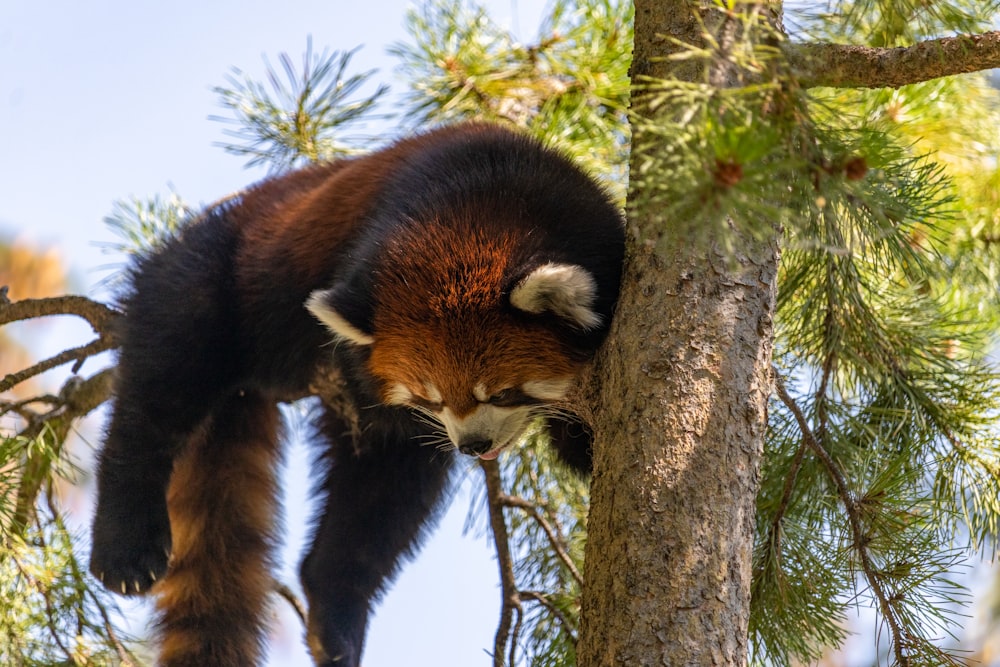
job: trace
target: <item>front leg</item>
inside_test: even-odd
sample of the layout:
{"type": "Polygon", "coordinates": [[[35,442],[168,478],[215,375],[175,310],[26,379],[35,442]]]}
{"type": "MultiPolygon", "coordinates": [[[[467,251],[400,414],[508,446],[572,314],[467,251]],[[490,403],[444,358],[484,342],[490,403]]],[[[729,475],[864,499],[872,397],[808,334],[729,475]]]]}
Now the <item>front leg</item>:
{"type": "Polygon", "coordinates": [[[329,445],[330,463],[323,487],[327,499],[311,547],[300,571],[309,606],[308,643],[318,666],[355,667],[359,666],[372,602],[396,574],[402,556],[414,554],[422,537],[437,519],[453,456],[421,443],[430,430],[402,409],[378,407],[365,410],[359,436],[353,436],[344,421],[329,411],[324,417],[320,428],[329,445]]]}
{"type": "Polygon", "coordinates": [[[98,503],[94,520],[90,569],[110,590],[126,594],[142,594],[165,573],[172,543],[165,495],[175,459],[199,425],[236,384],[239,370],[238,329],[230,280],[232,251],[237,241],[223,218],[211,218],[191,224],[182,236],[169,240],[158,252],[139,261],[132,273],[132,286],[119,331],[120,343],[111,420],[97,466],[98,503]]]}

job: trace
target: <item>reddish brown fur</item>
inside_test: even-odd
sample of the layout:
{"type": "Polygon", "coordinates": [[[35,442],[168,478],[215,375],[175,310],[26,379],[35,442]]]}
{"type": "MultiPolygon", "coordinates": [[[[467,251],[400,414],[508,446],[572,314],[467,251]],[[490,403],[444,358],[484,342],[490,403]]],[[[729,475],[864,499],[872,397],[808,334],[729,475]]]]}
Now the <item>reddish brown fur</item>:
{"type": "Polygon", "coordinates": [[[256,665],[260,657],[262,621],[274,583],[270,572],[275,519],[279,509],[278,490],[275,478],[280,456],[275,444],[280,420],[274,404],[254,394],[230,399],[240,404],[232,411],[220,412],[228,417],[223,423],[210,423],[193,437],[183,454],[176,461],[168,492],[168,506],[173,534],[173,551],[167,577],[154,588],[160,613],[161,651],[159,665],[166,667],[200,667],[206,665],[256,665]]]}
{"type": "Polygon", "coordinates": [[[399,162],[430,142],[423,136],[405,140],[385,150],[354,160],[345,160],[311,167],[272,181],[253,191],[240,208],[248,213],[243,225],[244,242],[237,265],[244,267],[291,266],[302,272],[303,284],[315,284],[329,267],[329,262],[358,225],[365,221],[365,214],[377,201],[377,193],[398,167],[399,162]]]}
{"type": "Polygon", "coordinates": [[[464,416],[480,405],[471,390],[481,382],[489,393],[521,385],[526,381],[568,377],[579,370],[579,364],[567,356],[566,350],[551,329],[527,318],[517,319],[506,306],[504,291],[511,248],[523,239],[513,222],[505,227],[505,234],[485,234],[471,212],[456,225],[424,225],[386,245],[386,268],[378,276],[376,298],[379,304],[392,304],[376,310],[374,324],[376,334],[369,369],[389,387],[400,382],[417,396],[424,397],[423,381],[431,381],[444,397],[444,402],[459,416],[464,416]]]}

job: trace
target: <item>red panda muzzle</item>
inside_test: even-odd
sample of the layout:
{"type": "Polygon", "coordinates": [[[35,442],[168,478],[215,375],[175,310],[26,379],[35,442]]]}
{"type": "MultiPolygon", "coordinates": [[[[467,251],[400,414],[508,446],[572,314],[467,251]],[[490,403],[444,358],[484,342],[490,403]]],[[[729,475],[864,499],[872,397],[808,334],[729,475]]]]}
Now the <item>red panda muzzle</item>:
{"type": "Polygon", "coordinates": [[[472,456],[482,456],[488,453],[493,446],[492,441],[486,440],[481,440],[460,444],[458,447],[459,451],[464,454],[472,456]]]}

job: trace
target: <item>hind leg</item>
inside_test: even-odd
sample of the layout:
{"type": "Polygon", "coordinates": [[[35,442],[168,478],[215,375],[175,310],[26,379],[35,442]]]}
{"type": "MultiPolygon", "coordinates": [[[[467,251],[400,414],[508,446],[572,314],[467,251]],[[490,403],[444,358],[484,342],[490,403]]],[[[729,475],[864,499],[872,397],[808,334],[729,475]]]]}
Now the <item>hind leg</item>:
{"type": "Polygon", "coordinates": [[[321,428],[331,447],[329,469],[324,484],[326,503],[310,550],[300,570],[309,606],[308,642],[317,664],[326,666],[357,667],[360,661],[371,604],[395,574],[401,558],[414,552],[425,530],[436,520],[447,483],[452,456],[421,443],[413,437],[427,432],[403,410],[372,407],[355,441],[344,422],[328,412],[321,428]]]}

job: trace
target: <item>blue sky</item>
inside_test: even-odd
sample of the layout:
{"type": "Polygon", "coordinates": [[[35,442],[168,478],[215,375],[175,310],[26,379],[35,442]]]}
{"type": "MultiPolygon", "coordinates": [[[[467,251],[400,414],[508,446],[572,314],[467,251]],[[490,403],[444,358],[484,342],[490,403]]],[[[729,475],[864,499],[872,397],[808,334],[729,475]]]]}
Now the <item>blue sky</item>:
{"type": "MultiPolygon", "coordinates": [[[[168,193],[171,187],[190,203],[208,203],[263,176],[212,144],[223,139],[221,124],[206,119],[219,111],[212,89],[234,65],[253,75],[263,74],[262,56],[288,52],[297,63],[311,34],[316,51],[364,46],[354,59],[358,72],[376,67],[397,92],[405,87],[384,47],[404,38],[403,17],[411,3],[403,0],[261,2],[257,0],[147,2],[111,0],[32,2],[0,2],[0,239],[23,239],[44,247],[56,247],[72,272],[74,292],[106,297],[95,285],[108,273],[96,268],[121,259],[104,255],[95,243],[115,240],[101,222],[117,198],[168,193]]],[[[486,665],[500,606],[496,566],[485,537],[461,534],[468,502],[467,483],[418,561],[407,567],[378,609],[370,629],[364,665],[486,665]]],[[[304,538],[308,458],[300,447],[290,452],[286,518],[289,547],[284,580],[294,585],[298,548],[304,538]]],[[[535,35],[543,0],[494,0],[485,3],[494,19],[527,41],[535,35]]],[[[308,665],[296,620],[281,608],[271,661],[272,665],[308,665]]],[[[57,319],[46,331],[36,330],[39,353],[86,341],[87,328],[57,319]]],[[[100,419],[84,430],[84,438],[95,439],[100,419]]],[[[87,364],[85,375],[99,366],[87,364]]]]}

